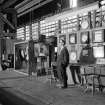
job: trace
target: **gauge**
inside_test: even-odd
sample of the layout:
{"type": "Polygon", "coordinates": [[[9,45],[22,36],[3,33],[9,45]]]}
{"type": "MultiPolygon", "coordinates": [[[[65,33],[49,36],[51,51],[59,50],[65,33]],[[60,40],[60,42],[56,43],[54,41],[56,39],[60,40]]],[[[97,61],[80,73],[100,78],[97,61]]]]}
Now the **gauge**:
{"type": "Polygon", "coordinates": [[[70,43],[75,43],[75,36],[71,36],[70,39],[70,43]]]}
{"type": "Polygon", "coordinates": [[[85,42],[88,40],[88,35],[87,34],[83,34],[82,37],[82,42],[86,43],[85,42]]]}
{"type": "Polygon", "coordinates": [[[70,56],[71,60],[74,60],[72,61],[76,60],[76,56],[77,58],[76,53],[77,52],[71,52],[70,56]]]}
{"type": "Polygon", "coordinates": [[[89,25],[88,21],[86,19],[82,21],[81,25],[82,29],[87,29],[89,25]]]}

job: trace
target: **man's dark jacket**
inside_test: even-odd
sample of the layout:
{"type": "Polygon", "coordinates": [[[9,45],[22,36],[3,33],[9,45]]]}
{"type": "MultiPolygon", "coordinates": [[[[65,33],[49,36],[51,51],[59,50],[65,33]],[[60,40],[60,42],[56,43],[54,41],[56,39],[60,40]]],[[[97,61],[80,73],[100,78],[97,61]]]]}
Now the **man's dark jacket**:
{"type": "Polygon", "coordinates": [[[61,51],[59,55],[58,54],[57,65],[57,69],[59,78],[62,79],[62,74],[63,70],[65,70],[69,63],[69,53],[66,47],[64,47],[61,51]]]}

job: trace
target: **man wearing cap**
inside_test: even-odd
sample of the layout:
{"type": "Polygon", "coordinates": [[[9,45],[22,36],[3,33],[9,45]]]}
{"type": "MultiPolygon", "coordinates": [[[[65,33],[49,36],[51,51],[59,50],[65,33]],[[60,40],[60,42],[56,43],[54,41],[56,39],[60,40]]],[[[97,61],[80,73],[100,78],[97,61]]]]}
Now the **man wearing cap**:
{"type": "Polygon", "coordinates": [[[65,40],[61,39],[60,40],[60,51],[57,58],[57,67],[58,77],[61,83],[61,86],[60,87],[64,89],[65,88],[67,88],[67,78],[66,69],[69,63],[69,53],[65,45],[65,40]]]}

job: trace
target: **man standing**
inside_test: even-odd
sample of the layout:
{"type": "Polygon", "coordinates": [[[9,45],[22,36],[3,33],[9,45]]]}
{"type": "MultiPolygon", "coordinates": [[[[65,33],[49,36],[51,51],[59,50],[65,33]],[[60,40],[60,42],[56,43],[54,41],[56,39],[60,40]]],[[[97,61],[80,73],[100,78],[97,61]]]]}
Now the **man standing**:
{"type": "Polygon", "coordinates": [[[57,67],[58,77],[62,85],[59,87],[63,88],[67,88],[67,78],[66,69],[69,63],[69,53],[65,45],[65,40],[61,39],[60,40],[60,51],[57,58],[57,67]]]}

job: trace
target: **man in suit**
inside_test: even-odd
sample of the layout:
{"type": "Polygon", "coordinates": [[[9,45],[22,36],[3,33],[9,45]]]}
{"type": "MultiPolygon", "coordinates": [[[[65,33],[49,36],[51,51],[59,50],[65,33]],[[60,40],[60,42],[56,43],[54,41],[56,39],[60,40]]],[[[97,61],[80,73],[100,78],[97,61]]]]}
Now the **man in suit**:
{"type": "Polygon", "coordinates": [[[67,88],[67,78],[66,69],[69,63],[69,53],[65,45],[65,40],[61,39],[60,40],[60,51],[57,58],[57,69],[58,77],[60,81],[62,84],[60,87],[64,89],[65,88],[67,88]]]}

